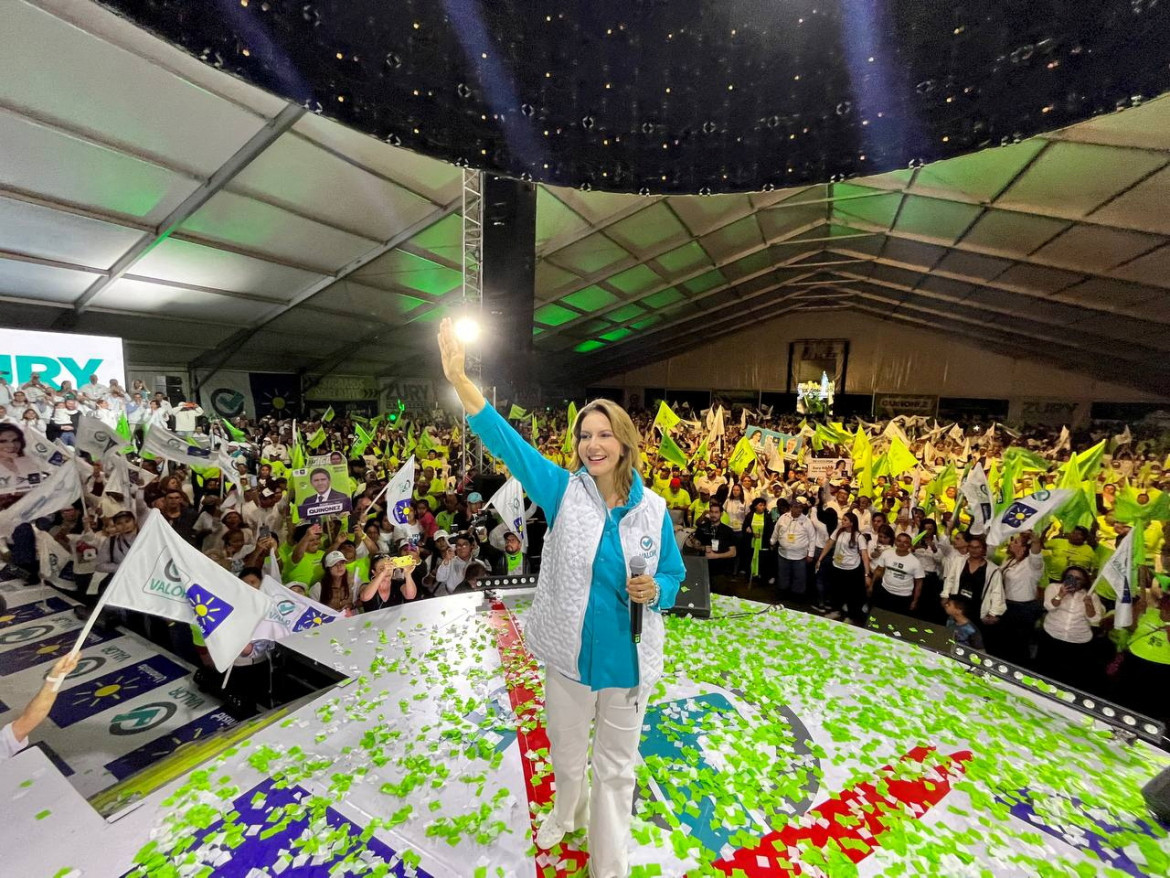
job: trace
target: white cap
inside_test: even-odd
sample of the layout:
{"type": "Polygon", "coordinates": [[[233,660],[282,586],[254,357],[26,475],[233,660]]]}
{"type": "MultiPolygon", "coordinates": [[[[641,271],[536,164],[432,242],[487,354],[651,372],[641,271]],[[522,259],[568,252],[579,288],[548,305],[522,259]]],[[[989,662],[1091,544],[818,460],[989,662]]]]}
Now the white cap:
{"type": "Polygon", "coordinates": [[[324,563],[324,567],[327,568],[331,567],[338,563],[346,562],[345,555],[340,551],[335,550],[330,552],[325,556],[324,563]]]}

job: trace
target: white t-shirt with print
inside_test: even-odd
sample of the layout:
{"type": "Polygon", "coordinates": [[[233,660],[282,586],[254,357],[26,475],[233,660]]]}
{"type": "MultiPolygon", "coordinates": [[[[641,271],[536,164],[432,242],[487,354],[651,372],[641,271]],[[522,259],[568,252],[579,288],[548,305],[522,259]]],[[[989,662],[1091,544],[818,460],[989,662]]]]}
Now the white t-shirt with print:
{"type": "Polygon", "coordinates": [[[895,547],[889,547],[875,562],[875,568],[884,568],[885,572],[882,577],[882,585],[889,594],[897,596],[910,596],[913,592],[915,579],[924,578],[924,571],[920,560],[912,553],[905,556],[899,556],[895,547]]]}

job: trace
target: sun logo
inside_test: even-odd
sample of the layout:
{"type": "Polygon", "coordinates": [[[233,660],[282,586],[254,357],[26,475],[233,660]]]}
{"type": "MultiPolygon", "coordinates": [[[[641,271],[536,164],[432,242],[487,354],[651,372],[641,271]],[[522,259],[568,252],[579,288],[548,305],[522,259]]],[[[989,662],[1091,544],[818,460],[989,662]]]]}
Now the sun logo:
{"type": "Polygon", "coordinates": [[[194,612],[196,622],[202,635],[206,638],[216,630],[227,618],[232,612],[234,608],[224,600],[212,594],[200,585],[193,583],[186,589],[187,598],[194,612]]]}
{"type": "Polygon", "coordinates": [[[132,672],[116,675],[112,680],[108,677],[99,678],[92,684],[76,688],[71,705],[78,707],[95,708],[103,705],[117,703],[135,695],[141,688],[142,681],[132,672]]]}

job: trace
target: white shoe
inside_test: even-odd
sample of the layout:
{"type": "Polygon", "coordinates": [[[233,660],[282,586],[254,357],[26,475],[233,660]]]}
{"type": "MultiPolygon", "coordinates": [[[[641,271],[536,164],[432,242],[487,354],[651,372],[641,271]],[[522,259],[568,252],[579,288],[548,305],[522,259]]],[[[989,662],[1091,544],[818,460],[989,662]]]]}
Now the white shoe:
{"type": "Polygon", "coordinates": [[[536,837],[536,844],[539,849],[547,851],[559,844],[565,836],[567,830],[556,821],[555,812],[549,812],[539,827],[536,837]]]}
{"type": "Polygon", "coordinates": [[[826,614],[824,618],[828,619],[835,621],[843,618],[843,614],[839,611],[834,610],[826,614]]]}

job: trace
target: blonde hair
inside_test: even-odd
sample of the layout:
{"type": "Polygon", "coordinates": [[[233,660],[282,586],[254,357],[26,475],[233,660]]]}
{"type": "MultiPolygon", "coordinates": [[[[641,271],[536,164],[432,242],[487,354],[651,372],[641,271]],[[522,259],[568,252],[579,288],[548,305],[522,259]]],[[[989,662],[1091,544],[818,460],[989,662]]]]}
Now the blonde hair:
{"type": "Polygon", "coordinates": [[[607,399],[596,399],[585,405],[578,413],[572,427],[573,447],[569,464],[570,471],[576,472],[584,465],[579,457],[580,429],[584,418],[593,411],[603,414],[609,421],[612,431],[623,448],[615,470],[615,486],[621,498],[628,502],[635,473],[641,480],[642,461],[639,449],[640,436],[629,415],[621,406],[607,399]]]}

